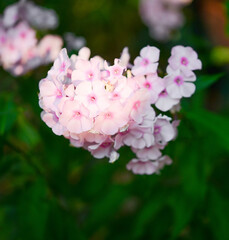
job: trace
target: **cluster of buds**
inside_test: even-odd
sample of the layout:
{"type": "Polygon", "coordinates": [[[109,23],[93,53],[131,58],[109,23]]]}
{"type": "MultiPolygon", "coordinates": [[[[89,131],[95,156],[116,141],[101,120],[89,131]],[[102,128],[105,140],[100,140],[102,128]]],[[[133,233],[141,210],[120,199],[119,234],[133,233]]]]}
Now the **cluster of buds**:
{"type": "Polygon", "coordinates": [[[20,1],[20,2],[9,6],[5,10],[3,16],[0,16],[0,64],[5,69],[9,71],[14,75],[21,75],[34,68],[54,61],[57,57],[62,47],[63,43],[62,39],[58,36],[51,35],[47,35],[38,42],[36,35],[36,31],[30,26],[40,29],[46,30],[55,28],[59,22],[54,11],[39,7],[30,2],[20,1]]]}
{"type": "Polygon", "coordinates": [[[184,22],[184,17],[182,12],[182,8],[186,5],[191,3],[193,0],[140,0],[140,14],[145,24],[149,27],[151,36],[155,39],[161,41],[165,41],[171,38],[173,31],[183,26],[184,22]]]}
{"type": "Polygon", "coordinates": [[[169,142],[175,138],[177,134],[178,121],[166,116],[163,112],[170,110],[178,105],[182,97],[190,97],[195,91],[194,82],[196,78],[193,70],[201,69],[201,63],[195,51],[189,47],[177,46],[172,49],[172,55],[169,59],[166,76],[162,78],[158,76],[157,71],[160,51],[155,47],[147,46],[140,51],[140,55],[134,61],[134,66],[129,63],[130,58],[127,47],[124,49],[119,59],[115,59],[113,66],[98,56],[90,58],[90,49],[83,47],[77,55],[72,55],[69,59],[66,49],[62,49],[58,57],[55,61],[46,78],[41,80],[39,86],[39,104],[42,109],[41,118],[52,130],[57,135],[62,135],[69,140],[72,146],[85,148],[96,158],[108,157],[110,162],[116,161],[119,157],[118,150],[123,146],[129,146],[136,155],[127,165],[127,169],[131,170],[136,174],[150,174],[157,173],[166,165],[171,163],[171,159],[167,156],[162,156],[161,152],[169,142]]]}

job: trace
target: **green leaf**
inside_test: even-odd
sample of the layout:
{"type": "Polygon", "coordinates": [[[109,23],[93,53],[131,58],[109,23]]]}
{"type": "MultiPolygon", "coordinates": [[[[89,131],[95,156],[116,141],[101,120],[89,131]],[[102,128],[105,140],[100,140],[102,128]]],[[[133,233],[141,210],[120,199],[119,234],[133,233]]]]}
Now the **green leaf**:
{"type": "Polygon", "coordinates": [[[38,144],[40,140],[40,136],[36,128],[29,122],[26,119],[23,115],[21,115],[18,122],[18,130],[17,135],[20,140],[25,143],[28,147],[32,148],[38,144]]]}
{"type": "Polygon", "coordinates": [[[213,84],[217,81],[225,74],[221,73],[218,73],[220,74],[210,75],[204,75],[199,77],[196,82],[196,87],[197,91],[203,90],[207,88],[213,84]]]}
{"type": "Polygon", "coordinates": [[[158,195],[154,195],[154,196],[148,203],[144,203],[144,204],[141,209],[136,218],[133,229],[132,233],[133,235],[133,239],[143,239],[141,238],[144,234],[144,232],[146,227],[155,217],[158,212],[162,209],[164,205],[167,200],[165,197],[165,194],[159,193],[158,195]]]}
{"type": "Polygon", "coordinates": [[[0,135],[2,135],[6,132],[10,130],[14,124],[16,120],[18,112],[14,103],[13,98],[12,96],[5,96],[1,95],[0,98],[0,135]]]}
{"type": "Polygon", "coordinates": [[[193,111],[185,112],[185,116],[196,124],[200,130],[201,128],[205,129],[209,131],[208,137],[211,137],[211,134],[214,134],[214,137],[216,137],[216,141],[222,146],[223,146],[225,150],[229,151],[229,119],[225,117],[219,115],[205,110],[195,110],[197,111],[193,111]]]}
{"type": "Polygon", "coordinates": [[[210,192],[210,195],[208,200],[209,204],[208,210],[210,219],[210,223],[212,231],[215,236],[215,239],[226,240],[228,239],[228,230],[229,216],[228,199],[224,199],[216,190],[212,188],[210,192]]]}
{"type": "Polygon", "coordinates": [[[23,193],[19,201],[18,217],[19,229],[19,234],[22,239],[44,240],[44,239],[47,220],[49,209],[48,201],[47,196],[47,189],[44,180],[38,179],[37,181],[26,188],[23,193]]]}

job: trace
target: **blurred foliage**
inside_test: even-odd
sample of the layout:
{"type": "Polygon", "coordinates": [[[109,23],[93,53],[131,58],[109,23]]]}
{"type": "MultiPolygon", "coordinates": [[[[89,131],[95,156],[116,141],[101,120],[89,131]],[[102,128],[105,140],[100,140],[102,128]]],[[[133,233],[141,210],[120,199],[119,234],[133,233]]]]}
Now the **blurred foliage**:
{"type": "MultiPolygon", "coordinates": [[[[168,145],[165,151],[174,161],[173,165],[165,168],[160,175],[146,176],[135,176],[125,169],[125,165],[133,155],[126,147],[120,151],[121,159],[113,164],[108,164],[106,160],[96,160],[86,151],[69,146],[68,140],[54,135],[51,130],[40,119],[40,109],[38,105],[38,81],[46,75],[50,66],[41,68],[20,78],[15,78],[1,69],[0,92],[0,240],[69,240],[138,239],[219,240],[229,240],[229,207],[228,167],[229,157],[229,87],[228,59],[222,49],[229,46],[215,47],[205,30],[205,26],[201,21],[200,1],[194,1],[192,5],[184,9],[188,20],[176,39],[168,43],[157,43],[149,37],[148,30],[143,24],[138,13],[138,0],[119,1],[115,0],[68,0],[64,1],[48,0],[38,0],[36,3],[56,10],[60,18],[60,27],[54,32],[61,35],[69,31],[85,37],[93,55],[99,54],[110,61],[119,55],[123,47],[129,46],[132,57],[136,56],[141,48],[146,45],[155,45],[161,49],[160,67],[164,70],[172,46],[177,44],[190,45],[198,52],[203,63],[203,71],[199,73],[196,92],[192,99],[182,101],[181,123],[177,140],[168,145]],[[220,58],[227,59],[218,63],[220,58]]],[[[0,2],[0,12],[8,5],[16,1],[6,0],[0,2]]]]}

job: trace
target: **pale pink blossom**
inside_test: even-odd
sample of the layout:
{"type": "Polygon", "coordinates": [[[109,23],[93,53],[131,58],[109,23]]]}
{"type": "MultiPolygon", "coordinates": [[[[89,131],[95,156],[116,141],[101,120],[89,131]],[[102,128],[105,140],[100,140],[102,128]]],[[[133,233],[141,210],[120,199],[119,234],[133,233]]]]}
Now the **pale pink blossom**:
{"type": "Polygon", "coordinates": [[[48,127],[52,128],[52,130],[55,134],[61,136],[59,135],[63,135],[66,130],[66,128],[62,126],[59,122],[59,119],[55,113],[49,112],[48,113],[43,111],[41,114],[41,116],[42,120],[46,123],[48,127]]]}
{"type": "Polygon", "coordinates": [[[173,126],[170,122],[171,119],[169,117],[160,115],[156,118],[154,125],[154,132],[155,142],[160,145],[164,145],[166,144],[173,139],[174,139],[175,135],[175,131],[173,126]]]}
{"type": "Polygon", "coordinates": [[[183,97],[190,97],[195,91],[195,86],[192,82],[196,80],[196,77],[193,72],[191,75],[187,76],[180,70],[176,70],[165,77],[166,85],[166,90],[171,97],[177,99],[179,99],[183,97]]]}
{"type": "Polygon", "coordinates": [[[82,82],[78,85],[77,85],[75,93],[76,93],[76,99],[80,101],[90,112],[90,117],[95,117],[102,111],[109,107],[108,95],[104,87],[104,84],[100,81],[92,81],[94,82],[84,81],[86,82],[82,82]]]}
{"type": "MultiPolygon", "coordinates": [[[[118,149],[124,145],[126,145],[134,148],[141,149],[146,148],[144,147],[149,147],[153,145],[155,140],[154,139],[153,131],[152,127],[145,127],[140,126],[137,124],[132,122],[132,123],[129,124],[124,131],[119,131],[119,132],[115,137],[115,143],[114,145],[115,149],[118,149]]],[[[153,127],[153,119],[152,121],[152,125],[153,127]]]]}
{"type": "Polygon", "coordinates": [[[149,175],[150,175],[157,172],[158,168],[158,164],[149,160],[150,161],[144,161],[140,159],[132,159],[126,166],[127,169],[131,171],[135,174],[144,175],[144,174],[149,175]]]}
{"type": "Polygon", "coordinates": [[[66,101],[64,106],[62,114],[60,116],[59,120],[61,124],[67,128],[70,132],[78,134],[83,132],[88,131],[93,127],[93,119],[89,117],[89,110],[86,108],[81,104],[77,101],[75,100],[73,101],[66,101]]]}
{"type": "Polygon", "coordinates": [[[165,112],[169,110],[174,106],[178,104],[180,100],[178,98],[176,99],[172,98],[168,93],[165,88],[158,96],[158,98],[155,104],[156,107],[160,110],[165,112]]]}
{"type": "Polygon", "coordinates": [[[174,46],[171,52],[171,56],[168,61],[169,63],[167,70],[168,74],[171,70],[181,70],[187,75],[191,75],[193,70],[199,70],[202,68],[202,64],[198,57],[197,53],[190,47],[178,46],[174,46]]]}
{"type": "Polygon", "coordinates": [[[96,60],[91,59],[91,61],[83,60],[79,60],[77,61],[75,66],[76,70],[73,71],[72,76],[72,81],[76,83],[76,86],[79,82],[84,81],[93,81],[100,80],[100,73],[99,62],[96,60]]]}
{"type": "Polygon", "coordinates": [[[164,156],[155,161],[145,161],[141,159],[133,159],[126,165],[127,169],[131,171],[135,174],[143,175],[144,174],[150,175],[155,173],[159,174],[159,172],[165,165],[169,165],[173,162],[172,161],[168,156],[164,156]]]}
{"type": "Polygon", "coordinates": [[[58,76],[58,77],[62,78],[67,75],[68,69],[71,65],[71,62],[68,56],[67,51],[65,48],[61,50],[57,58],[54,62],[53,67],[49,70],[48,74],[54,77],[58,76]]]}
{"type": "MultiPolygon", "coordinates": [[[[122,65],[120,59],[115,59],[114,64],[110,65],[104,60],[98,56],[90,58],[90,50],[85,47],[79,51],[78,56],[74,55],[69,58],[65,49],[61,51],[53,66],[49,72],[47,77],[40,82],[39,104],[43,110],[42,117],[43,121],[51,128],[55,134],[62,135],[69,140],[72,146],[77,147],[81,147],[87,150],[96,158],[100,158],[108,157],[111,164],[119,158],[118,150],[123,146],[129,146],[136,155],[138,159],[133,159],[127,166],[127,168],[137,174],[149,174],[158,173],[164,166],[171,163],[171,159],[166,156],[161,157],[163,150],[167,144],[177,136],[177,128],[179,120],[174,121],[165,115],[157,115],[153,107],[154,105],[162,111],[172,110],[173,107],[180,103],[180,98],[188,96],[184,90],[180,90],[181,86],[179,86],[180,96],[175,92],[171,92],[171,85],[178,82],[173,79],[179,75],[185,78],[182,87],[189,83],[194,83],[195,77],[193,73],[188,75],[181,70],[176,70],[169,69],[167,77],[159,78],[157,72],[149,71],[143,71],[136,76],[132,75],[133,67],[127,62],[122,65]]],[[[148,53],[155,52],[155,48],[151,47],[145,47],[141,53],[141,57],[148,57],[152,63],[157,65],[156,61],[159,56],[154,55],[154,61],[148,53]]]]}
{"type": "Polygon", "coordinates": [[[123,108],[122,105],[117,102],[114,103],[102,112],[100,114],[97,118],[96,116],[95,122],[94,129],[99,132],[108,135],[112,135],[116,134],[119,130],[121,128],[127,124],[128,122],[128,117],[123,108]]]}
{"type": "Polygon", "coordinates": [[[140,75],[144,75],[152,73],[152,74],[156,73],[158,65],[159,57],[160,52],[158,48],[149,46],[145,47],[140,51],[140,56],[137,57],[134,61],[134,65],[132,68],[132,72],[135,76],[140,75]]]}
{"type": "Polygon", "coordinates": [[[131,119],[132,119],[139,124],[143,121],[143,118],[147,113],[150,109],[150,93],[145,89],[141,89],[137,91],[131,96],[129,101],[125,108],[125,112],[129,112],[129,115],[131,119]]]}
{"type": "Polygon", "coordinates": [[[162,154],[159,147],[155,145],[154,145],[150,147],[148,147],[141,149],[132,148],[132,151],[136,153],[137,157],[143,161],[154,160],[158,159],[162,154]]]}

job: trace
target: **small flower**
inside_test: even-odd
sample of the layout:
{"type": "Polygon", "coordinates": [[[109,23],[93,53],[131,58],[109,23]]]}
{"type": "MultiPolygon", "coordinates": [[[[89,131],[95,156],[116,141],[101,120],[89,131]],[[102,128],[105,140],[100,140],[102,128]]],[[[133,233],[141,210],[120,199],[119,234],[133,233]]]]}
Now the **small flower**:
{"type": "Polygon", "coordinates": [[[132,69],[132,73],[136,76],[140,75],[144,75],[152,73],[152,74],[156,73],[158,65],[159,58],[159,54],[160,52],[158,48],[154,47],[146,46],[148,47],[144,47],[140,52],[140,57],[137,57],[134,61],[134,65],[132,69]]]}
{"type": "Polygon", "coordinates": [[[168,61],[169,63],[169,65],[167,69],[168,74],[171,68],[174,71],[178,70],[182,70],[183,71],[185,75],[189,76],[191,75],[193,70],[199,70],[202,68],[202,64],[198,57],[197,53],[190,47],[178,46],[174,46],[171,52],[171,56],[168,61]]]}
{"type": "Polygon", "coordinates": [[[157,163],[150,161],[144,161],[140,159],[132,159],[126,166],[127,169],[131,171],[135,174],[143,175],[144,174],[150,175],[157,172],[158,168],[158,167],[157,163]]]}
{"type": "Polygon", "coordinates": [[[89,117],[89,110],[87,109],[81,104],[77,101],[75,100],[73,101],[66,101],[65,105],[64,105],[62,114],[60,116],[59,120],[61,124],[66,127],[68,131],[78,134],[83,132],[88,131],[93,127],[93,122],[92,118],[89,117]]]}

